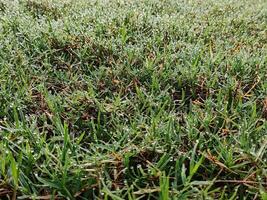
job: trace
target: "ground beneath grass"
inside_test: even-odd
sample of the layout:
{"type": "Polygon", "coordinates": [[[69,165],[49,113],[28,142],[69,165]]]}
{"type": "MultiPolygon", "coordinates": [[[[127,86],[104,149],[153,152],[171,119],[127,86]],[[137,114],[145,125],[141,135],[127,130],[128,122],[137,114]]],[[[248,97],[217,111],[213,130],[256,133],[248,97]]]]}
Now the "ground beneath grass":
{"type": "Polygon", "coordinates": [[[0,199],[7,199],[159,199],[163,200],[174,199],[267,199],[267,12],[267,0],[134,0],[88,0],[22,0],[16,1],[0,0],[0,199]]]}

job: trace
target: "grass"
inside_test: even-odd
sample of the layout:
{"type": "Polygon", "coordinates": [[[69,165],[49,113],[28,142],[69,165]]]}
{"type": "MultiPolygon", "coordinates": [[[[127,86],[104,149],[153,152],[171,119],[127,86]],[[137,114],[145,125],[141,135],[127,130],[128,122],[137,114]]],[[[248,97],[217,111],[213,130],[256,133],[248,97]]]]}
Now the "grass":
{"type": "Polygon", "coordinates": [[[139,0],[135,1],[103,0],[64,0],[24,0],[16,1],[0,0],[0,195],[1,199],[145,199],[267,199],[267,81],[267,2],[263,0],[208,0],[204,1],[176,0],[139,0]]]}

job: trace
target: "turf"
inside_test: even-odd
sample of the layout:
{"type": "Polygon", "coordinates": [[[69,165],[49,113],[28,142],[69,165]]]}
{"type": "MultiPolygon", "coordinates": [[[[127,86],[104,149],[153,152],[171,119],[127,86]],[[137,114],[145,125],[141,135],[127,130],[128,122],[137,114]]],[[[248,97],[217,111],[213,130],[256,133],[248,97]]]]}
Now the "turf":
{"type": "Polygon", "coordinates": [[[134,1],[110,0],[41,0],[24,0],[16,1],[0,0],[0,195],[1,199],[160,199],[267,199],[267,20],[267,0],[138,0],[134,1]]]}

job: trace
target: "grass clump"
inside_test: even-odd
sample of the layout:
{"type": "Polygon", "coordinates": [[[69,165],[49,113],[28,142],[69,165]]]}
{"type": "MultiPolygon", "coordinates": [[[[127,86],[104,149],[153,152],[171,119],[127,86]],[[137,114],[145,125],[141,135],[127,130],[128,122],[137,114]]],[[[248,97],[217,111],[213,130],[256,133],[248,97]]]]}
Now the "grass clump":
{"type": "Polygon", "coordinates": [[[64,8],[68,5],[63,2],[61,2],[61,7],[56,4],[52,1],[41,1],[31,0],[24,1],[22,1],[26,10],[32,14],[34,18],[39,18],[43,16],[49,17],[54,19],[56,20],[60,18],[64,14],[63,9],[64,8]]]}
{"type": "Polygon", "coordinates": [[[267,141],[266,105],[267,87],[266,77],[267,71],[266,2],[261,0],[221,1],[210,0],[204,1],[149,0],[125,1],[105,0],[49,1],[24,0],[0,3],[0,194],[0,198],[37,199],[240,199],[266,199],[267,141]]]}

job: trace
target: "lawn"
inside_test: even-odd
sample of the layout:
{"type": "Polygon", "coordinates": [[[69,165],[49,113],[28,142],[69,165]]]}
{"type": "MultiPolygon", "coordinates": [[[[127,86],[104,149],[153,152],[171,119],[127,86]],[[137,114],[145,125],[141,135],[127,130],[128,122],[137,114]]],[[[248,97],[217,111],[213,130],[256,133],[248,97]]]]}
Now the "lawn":
{"type": "Polygon", "coordinates": [[[107,199],[117,200],[158,199],[162,200],[209,199],[233,200],[238,199],[267,199],[267,0],[42,0],[0,0],[0,199],[107,199]]]}

